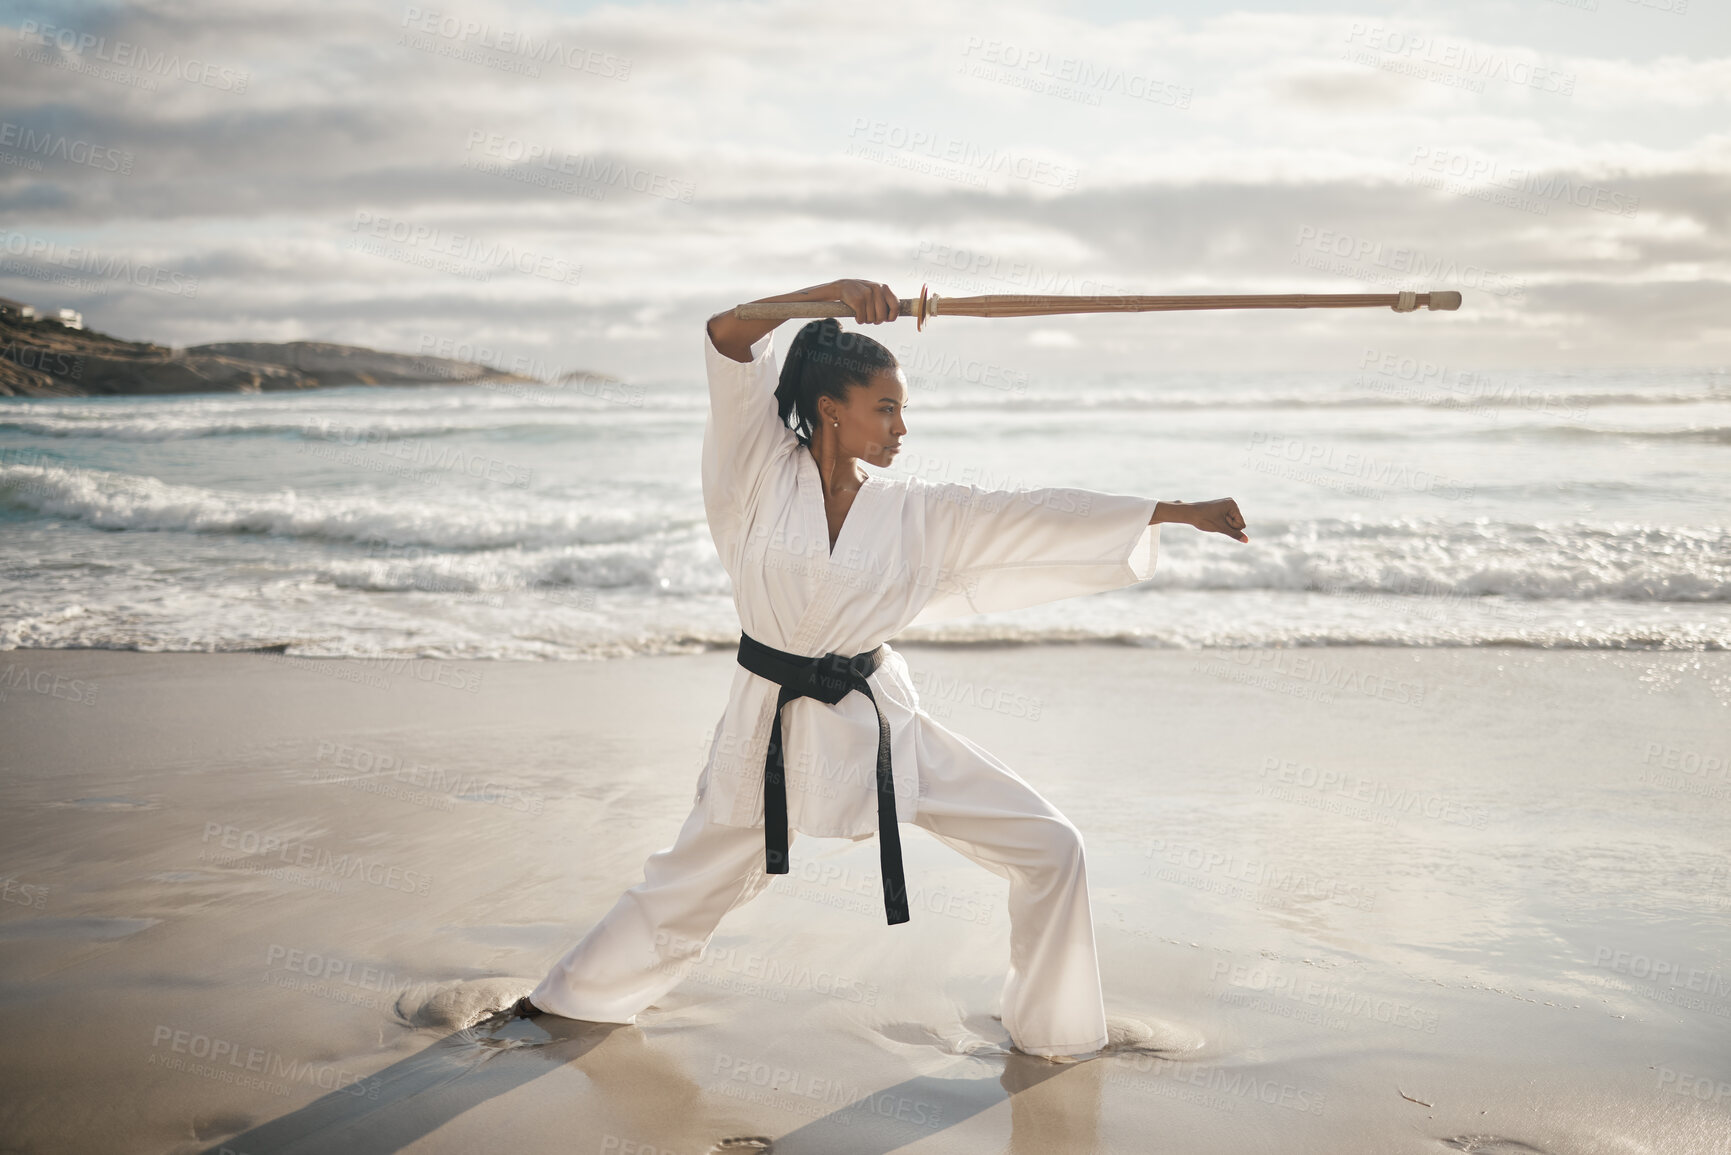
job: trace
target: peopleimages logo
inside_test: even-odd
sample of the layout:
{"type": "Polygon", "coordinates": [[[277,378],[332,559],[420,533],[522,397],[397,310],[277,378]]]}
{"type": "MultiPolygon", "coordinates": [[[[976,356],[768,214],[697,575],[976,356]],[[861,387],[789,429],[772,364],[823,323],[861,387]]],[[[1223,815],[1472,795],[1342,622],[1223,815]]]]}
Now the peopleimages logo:
{"type": "Polygon", "coordinates": [[[9,662],[0,673],[0,700],[5,700],[9,690],[19,689],[88,706],[95,705],[98,683],[66,677],[62,674],[40,669],[33,671],[28,667],[9,662]]]}
{"type": "Polygon", "coordinates": [[[1461,41],[1442,40],[1427,32],[1403,31],[1354,22],[1345,38],[1350,46],[1342,55],[1359,63],[1375,63],[1386,70],[1406,73],[1424,79],[1447,83],[1483,92],[1486,79],[1566,96],[1573,96],[1577,76],[1530,62],[1510,58],[1507,54],[1461,41]]]}
{"type": "Polygon", "coordinates": [[[205,1034],[191,1029],[159,1024],[154,1028],[148,1065],[287,1096],[296,1083],[371,1100],[379,1099],[382,1081],[339,1067],[290,1058],[274,1050],[205,1034]]]}
{"type": "Polygon", "coordinates": [[[1121,95],[1136,100],[1188,110],[1194,90],[1148,73],[998,40],[968,36],[962,52],[965,62],[960,72],[1092,105],[1100,105],[1103,92],[1121,95]]]}
{"type": "Polygon", "coordinates": [[[111,41],[104,36],[26,18],[19,25],[18,38],[45,48],[52,47],[63,53],[82,59],[86,58],[152,75],[175,78],[202,86],[240,93],[247,91],[249,72],[213,64],[189,56],[183,59],[179,52],[157,51],[123,40],[111,41]]]}
{"type": "Polygon", "coordinates": [[[1670,988],[1679,989],[1720,999],[1731,998],[1731,977],[1723,973],[1696,968],[1685,969],[1675,961],[1601,946],[1595,949],[1594,966],[1670,988]]]}
{"type": "Polygon", "coordinates": [[[134,156],[130,151],[96,145],[84,140],[76,140],[51,132],[40,132],[9,121],[0,121],[0,147],[18,150],[25,153],[125,175],[131,174],[134,156]]]}
{"type": "Polygon", "coordinates": [[[382,215],[358,209],[350,228],[358,236],[424,250],[431,254],[496,269],[505,269],[561,283],[576,284],[581,277],[582,267],[559,256],[521,248],[506,242],[483,240],[474,235],[443,230],[436,226],[382,215]]]}
{"type": "Polygon", "coordinates": [[[155,289],[190,298],[197,297],[198,279],[144,262],[135,263],[131,258],[104,255],[86,246],[64,245],[59,242],[11,230],[0,229],[0,254],[28,259],[101,278],[127,282],[142,288],[155,289]]]}
{"type": "Polygon", "coordinates": [[[1544,173],[1530,168],[1506,167],[1499,161],[1445,148],[1417,145],[1410,161],[1406,181],[1461,195],[1481,197],[1502,190],[1512,194],[1500,202],[1541,215],[1548,215],[1550,203],[1561,202],[1615,215],[1633,217],[1638,213],[1639,197],[1555,172],[1544,173]]]}
{"type": "Polygon", "coordinates": [[[669,174],[594,155],[576,154],[554,146],[473,128],[467,134],[464,168],[493,175],[516,176],[535,165],[551,173],[573,177],[572,181],[549,185],[560,190],[585,195],[600,194],[592,199],[605,199],[606,188],[617,187],[658,198],[691,203],[695,189],[694,183],[669,174]]]}
{"type": "MultiPolygon", "coordinates": [[[[406,6],[401,26],[410,33],[419,33],[450,42],[442,47],[428,40],[412,42],[408,46],[478,63],[487,63],[486,58],[437,49],[477,48],[538,63],[556,63],[569,70],[585,72],[606,79],[627,81],[634,61],[611,53],[516,29],[501,27],[452,13],[410,5],[406,6]]],[[[539,76],[539,69],[529,68],[528,75],[539,76]]]]}
{"type": "Polygon", "coordinates": [[[1518,301],[1524,299],[1526,279],[1498,272],[1472,262],[1462,263],[1452,257],[1434,256],[1414,248],[1386,245],[1380,241],[1335,230],[1303,225],[1298,232],[1292,261],[1307,268],[1385,283],[1408,285],[1414,280],[1456,284],[1518,301]]]}
{"type": "Polygon", "coordinates": [[[1079,169],[1074,167],[994,147],[990,148],[934,130],[864,117],[855,117],[850,130],[849,154],[884,161],[895,155],[920,158],[936,164],[953,166],[953,173],[982,179],[989,174],[1065,189],[1076,189],[1079,169]]]}
{"type": "Polygon", "coordinates": [[[221,848],[235,852],[227,857],[205,852],[203,860],[226,865],[255,865],[254,860],[276,859],[287,865],[317,874],[329,874],[335,879],[352,879],[391,890],[426,896],[433,880],[432,875],[351,852],[338,853],[305,841],[213,822],[206,822],[202,842],[208,846],[214,839],[221,848]]]}

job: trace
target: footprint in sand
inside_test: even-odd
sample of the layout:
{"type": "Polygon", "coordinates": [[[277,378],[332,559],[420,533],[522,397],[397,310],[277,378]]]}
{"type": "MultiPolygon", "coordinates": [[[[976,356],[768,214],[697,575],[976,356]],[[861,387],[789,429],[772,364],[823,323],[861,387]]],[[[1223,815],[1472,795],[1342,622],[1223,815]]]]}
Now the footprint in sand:
{"type": "MultiPolygon", "coordinates": [[[[1139,1019],[1120,1015],[1107,1015],[1108,1042],[1098,1054],[1134,1053],[1166,1055],[1182,1054],[1202,1049],[1206,1039],[1198,1030],[1153,1017],[1139,1019]]],[[[994,1014],[992,1018],[1001,1022],[1001,1015],[994,1014]]]]}
{"type": "Polygon", "coordinates": [[[409,1026],[454,1031],[472,1027],[504,1008],[509,1008],[520,997],[534,988],[538,980],[518,977],[495,977],[477,980],[459,980],[429,988],[420,985],[399,996],[395,1009],[399,1018],[409,1026]]]}
{"type": "Polygon", "coordinates": [[[1192,1028],[1155,1018],[1139,1019],[1122,1016],[1107,1016],[1108,1041],[1100,1054],[1129,1053],[1175,1055],[1200,1050],[1206,1041],[1204,1035],[1192,1028]]]}
{"type": "Polygon", "coordinates": [[[879,1031],[884,1037],[896,1042],[923,1047],[934,1047],[948,1054],[986,1056],[1007,1054],[1006,1045],[984,1037],[963,1025],[952,1028],[948,1034],[936,1028],[920,1023],[896,1023],[886,1025],[879,1031]]]}
{"type": "MultiPolygon", "coordinates": [[[[1201,1049],[1206,1039],[1201,1033],[1188,1027],[1158,1019],[1137,1019],[1124,1016],[1107,1016],[1108,1042],[1097,1055],[1132,1054],[1180,1055],[1201,1049]]],[[[994,1014],[989,1017],[1000,1025],[996,1032],[980,1023],[964,1023],[946,1033],[938,1028],[918,1023],[889,1024],[882,1029],[882,1035],[894,1041],[922,1046],[934,1046],[950,1054],[986,1057],[1018,1053],[1007,1038],[991,1039],[985,1034],[1001,1034],[1001,1015],[994,1014]]]]}
{"type": "Polygon", "coordinates": [[[1465,1135],[1439,1140],[1445,1147],[1472,1155],[1549,1155],[1543,1149],[1520,1141],[1497,1136],[1481,1135],[1465,1135]]]}

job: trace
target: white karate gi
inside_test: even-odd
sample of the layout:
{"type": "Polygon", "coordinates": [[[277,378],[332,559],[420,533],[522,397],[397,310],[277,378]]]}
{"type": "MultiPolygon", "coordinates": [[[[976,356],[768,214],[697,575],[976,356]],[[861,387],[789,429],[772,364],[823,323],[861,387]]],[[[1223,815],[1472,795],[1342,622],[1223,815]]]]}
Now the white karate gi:
{"type": "MultiPolygon", "coordinates": [[[[968,613],[1002,611],[1132,584],[1152,575],[1159,545],[1153,500],[1062,487],[1010,492],[871,474],[854,499],[831,553],[821,482],[814,459],[779,419],[774,393],[779,373],[770,334],[752,346],[752,362],[739,363],[717,351],[705,333],[710,402],[701,463],[706,512],[745,633],[770,647],[809,656],[868,652],[909,626],[968,613]]],[[[1058,810],[998,759],[921,713],[905,660],[893,651],[868,681],[890,727],[897,818],[918,825],[1010,883],[1011,959],[1002,999],[1002,1022],[1020,1050],[1048,1055],[1085,1053],[1106,1044],[1105,1022],[1080,833],[1058,810]]],[[[623,1023],[677,984],[725,914],[766,887],[762,778],[778,686],[736,666],[728,702],[697,785],[693,808],[673,845],[649,856],[644,877],[549,973],[529,996],[542,1009],[572,1018],[623,1023]]],[[[861,839],[877,833],[877,716],[865,696],[853,692],[833,706],[808,697],[789,702],[783,717],[790,856],[798,854],[790,832],[861,839]]]]}

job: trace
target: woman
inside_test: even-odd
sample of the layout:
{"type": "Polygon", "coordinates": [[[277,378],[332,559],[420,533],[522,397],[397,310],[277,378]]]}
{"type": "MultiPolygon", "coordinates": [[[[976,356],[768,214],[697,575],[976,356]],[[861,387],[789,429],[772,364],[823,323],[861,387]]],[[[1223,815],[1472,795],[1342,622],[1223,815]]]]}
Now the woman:
{"type": "MultiPolygon", "coordinates": [[[[1143,581],[1154,569],[1160,523],[1179,522],[1246,541],[1243,519],[1232,499],[1187,504],[1068,489],[993,491],[864,472],[858,463],[889,467],[905,434],[906,379],[887,348],[828,319],[801,328],[778,375],[769,335],[779,322],[741,320],[730,310],[708,320],[706,354],[711,404],[701,459],[705,505],[713,538],[731,582],[744,634],[727,708],[717,728],[690,814],[673,845],[649,856],[644,875],[514,1010],[626,1024],[679,981],[727,912],[759,894],[774,873],[786,873],[792,832],[860,840],[878,833],[888,922],[908,921],[897,823],[911,821],[1010,883],[1011,956],[1000,1017],[1017,1050],[1061,1062],[1100,1050],[1107,1037],[1080,833],[1057,809],[998,759],[921,713],[905,661],[883,642],[911,625],[966,613],[1007,610],[1143,581]]],[[[896,319],[898,300],[887,285],[844,279],[764,301],[844,301],[862,326],[896,319]]]]}

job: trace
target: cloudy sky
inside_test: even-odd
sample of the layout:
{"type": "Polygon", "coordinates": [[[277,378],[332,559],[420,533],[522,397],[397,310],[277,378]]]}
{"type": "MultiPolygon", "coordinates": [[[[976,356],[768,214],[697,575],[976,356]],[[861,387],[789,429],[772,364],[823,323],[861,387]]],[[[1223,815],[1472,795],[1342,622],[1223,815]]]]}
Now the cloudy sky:
{"type": "Polygon", "coordinates": [[[0,4],[0,295],[79,308],[98,330],[179,346],[224,339],[321,339],[410,352],[461,353],[545,371],[583,366],[647,381],[698,376],[701,319],[732,303],[849,275],[950,295],[998,292],[1325,292],[1457,288],[1467,302],[1458,315],[1346,311],[934,322],[920,341],[1041,373],[1277,367],[1356,369],[1371,349],[1467,367],[1724,365],[1731,360],[1731,12],[1721,0],[1524,0],[1359,6],[1097,2],[665,3],[358,3],[353,0],[171,0],[128,4],[0,4]]]}

